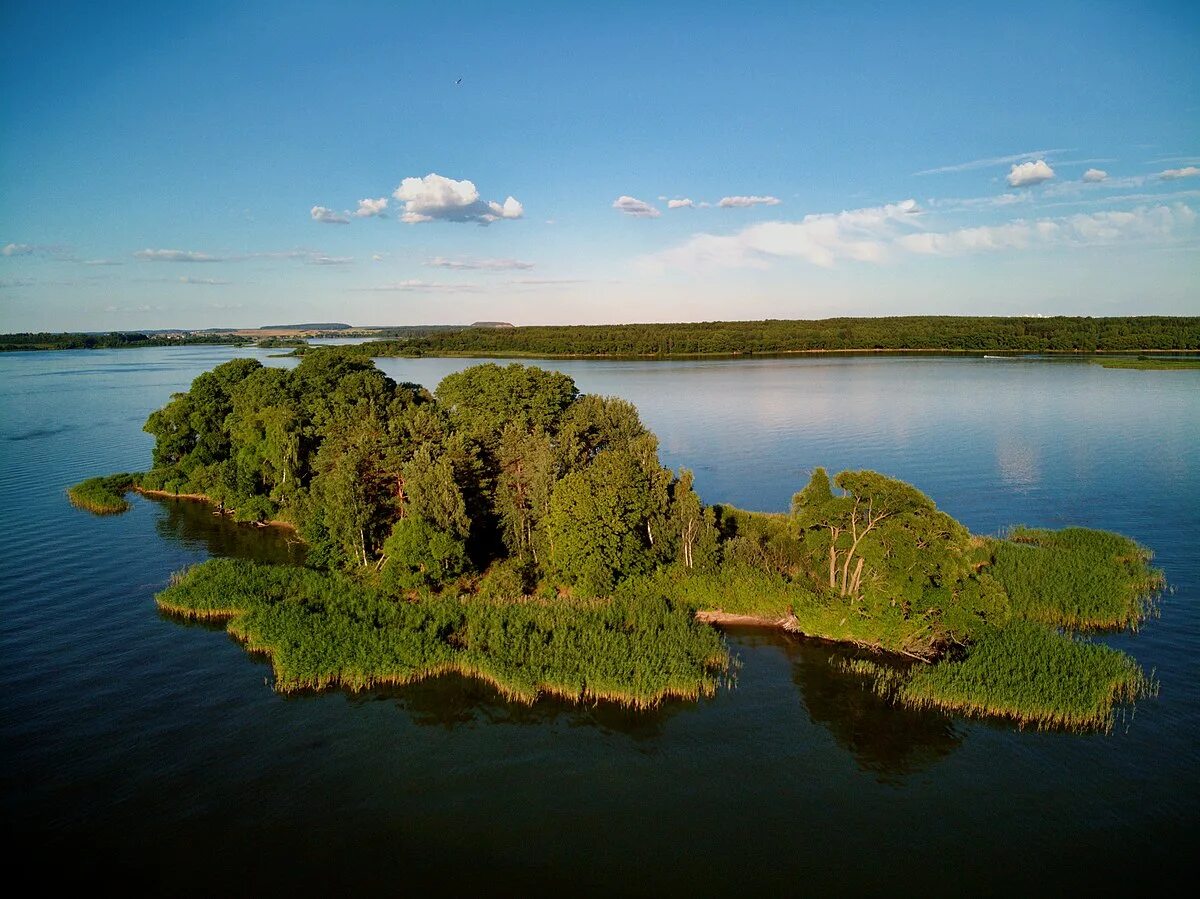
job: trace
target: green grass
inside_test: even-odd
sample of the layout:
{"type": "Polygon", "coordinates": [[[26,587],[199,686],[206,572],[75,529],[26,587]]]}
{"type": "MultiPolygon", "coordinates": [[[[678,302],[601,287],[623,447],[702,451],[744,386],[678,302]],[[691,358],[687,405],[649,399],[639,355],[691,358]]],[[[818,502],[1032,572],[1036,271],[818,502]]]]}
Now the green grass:
{"type": "Polygon", "coordinates": [[[1154,594],[1163,585],[1162,573],[1150,567],[1151,553],[1131,539],[1108,532],[1079,528],[1050,531],[1017,527],[1011,530],[1007,540],[997,542],[992,574],[1006,590],[1014,614],[1051,626],[1079,629],[1136,627],[1152,608],[1154,594]]]}
{"type": "Polygon", "coordinates": [[[936,708],[973,716],[1006,718],[1028,727],[1111,731],[1118,706],[1156,692],[1156,686],[1130,656],[1106,646],[1073,638],[1032,622],[1016,620],[1003,628],[992,629],[970,647],[964,659],[914,666],[906,673],[859,662],[855,669],[876,675],[876,690],[909,707],[936,708]]]}
{"type": "Polygon", "coordinates": [[[131,507],[124,494],[139,483],[141,475],[133,473],[123,473],[106,476],[90,478],[67,489],[67,494],[71,503],[77,507],[98,515],[117,514],[123,513],[131,507]]]}
{"type": "Polygon", "coordinates": [[[729,669],[729,655],[718,633],[694,621],[690,612],[647,590],[630,590],[617,599],[590,601],[488,600],[441,596],[406,602],[341,575],[222,559],[206,561],[173,578],[172,584],[156,598],[161,609],[190,618],[227,621],[227,628],[253,651],[270,655],[280,692],[339,686],[359,690],[382,684],[403,684],[450,671],[486,679],[512,699],[531,703],[543,693],[579,701],[602,699],[633,707],[652,707],[669,698],[695,698],[713,693],[729,669]]]}
{"type": "Polygon", "coordinates": [[[1200,370],[1200,358],[1181,358],[1140,356],[1136,358],[1123,358],[1101,359],[1095,361],[1103,367],[1111,369],[1173,371],[1200,370]]]}

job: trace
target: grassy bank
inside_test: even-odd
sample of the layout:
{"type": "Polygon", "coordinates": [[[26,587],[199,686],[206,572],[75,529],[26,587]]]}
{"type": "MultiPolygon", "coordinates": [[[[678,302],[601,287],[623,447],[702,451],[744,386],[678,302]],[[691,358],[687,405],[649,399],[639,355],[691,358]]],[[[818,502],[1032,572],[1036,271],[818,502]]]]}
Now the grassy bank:
{"type": "Polygon", "coordinates": [[[988,631],[974,642],[962,659],[945,659],[931,666],[917,665],[905,672],[859,661],[850,667],[874,677],[875,687],[881,694],[910,707],[940,709],[972,716],[1005,718],[1027,727],[1111,731],[1118,706],[1155,693],[1158,687],[1129,656],[1109,647],[1067,636],[1031,622],[1019,621],[988,631]]]}
{"type": "Polygon", "coordinates": [[[1167,357],[1153,357],[1140,356],[1136,358],[1120,358],[1096,360],[1103,368],[1114,369],[1168,371],[1200,370],[1200,359],[1194,358],[1184,358],[1178,359],[1167,357]]]}
{"type": "Polygon", "coordinates": [[[252,650],[269,655],[275,671],[277,689],[284,692],[338,686],[358,690],[385,684],[405,684],[452,670],[489,681],[509,698],[527,703],[546,693],[578,701],[602,699],[633,707],[650,707],[670,698],[696,698],[714,693],[728,667],[730,658],[717,632],[694,621],[690,612],[651,592],[627,593],[615,599],[585,601],[487,600],[446,595],[406,602],[346,577],[304,569],[266,566],[226,559],[205,562],[176,577],[156,599],[161,609],[190,618],[221,621],[252,650]]]}
{"type": "Polygon", "coordinates": [[[77,507],[98,515],[117,514],[125,512],[131,507],[124,495],[139,483],[141,475],[134,473],[122,473],[113,475],[90,478],[67,489],[67,494],[71,503],[77,507]]]}

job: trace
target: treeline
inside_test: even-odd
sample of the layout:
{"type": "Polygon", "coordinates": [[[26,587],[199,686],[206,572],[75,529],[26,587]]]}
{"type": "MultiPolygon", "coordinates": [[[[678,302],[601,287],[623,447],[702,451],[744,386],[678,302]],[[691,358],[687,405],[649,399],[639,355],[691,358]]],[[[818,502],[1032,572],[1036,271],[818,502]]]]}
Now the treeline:
{"type": "Polygon", "coordinates": [[[870,470],[829,475],[817,467],[786,514],[763,514],[701,503],[688,471],[673,472],[660,465],[657,440],[625,400],[580,394],[570,376],[520,364],[475,366],[446,377],[432,394],[416,384],[396,383],[351,347],[311,349],[291,371],[237,358],[203,374],[145,423],[155,440],[151,471],[83,483],[71,495],[83,507],[115,512],[126,488],[204,496],[241,521],[287,520],[307,542],[309,574],[279,574],[212,561],[195,568],[159,597],[163,608],[182,615],[228,619],[231,631],[275,658],[281,689],[402,682],[448,669],[480,674],[526,700],[543,691],[651,705],[665,697],[711,693],[729,660],[693,617],[749,616],[813,636],[939,663],[939,677],[910,691],[881,676],[888,695],[900,700],[1008,715],[1029,723],[1095,727],[1111,720],[1112,705],[1147,687],[1099,647],[1055,632],[1136,625],[1159,582],[1147,552],[1123,537],[1092,531],[1015,531],[1010,541],[976,537],[914,487],[870,470]],[[1031,649],[1024,662],[980,679],[972,646],[995,647],[998,632],[1031,649]],[[1087,686],[1085,708],[1066,708],[1058,684],[1066,670],[1087,686]],[[1044,629],[1035,648],[1014,625],[1044,629]],[[995,696],[1016,697],[1007,708],[995,696]]]}
{"type": "Polygon", "coordinates": [[[248,342],[246,338],[228,334],[195,334],[171,337],[140,332],[114,332],[103,334],[34,332],[0,335],[0,351],[127,348],[211,344],[229,344],[240,345],[248,342]]]}
{"type": "Polygon", "coordinates": [[[1139,350],[1195,350],[1200,348],[1200,317],[991,317],[915,316],[905,317],[578,326],[537,326],[497,329],[474,328],[419,336],[393,345],[375,345],[370,349],[378,355],[433,355],[446,354],[536,356],[644,356],[739,355],[823,351],[893,351],[914,350],[968,352],[1123,352],[1139,350]]]}

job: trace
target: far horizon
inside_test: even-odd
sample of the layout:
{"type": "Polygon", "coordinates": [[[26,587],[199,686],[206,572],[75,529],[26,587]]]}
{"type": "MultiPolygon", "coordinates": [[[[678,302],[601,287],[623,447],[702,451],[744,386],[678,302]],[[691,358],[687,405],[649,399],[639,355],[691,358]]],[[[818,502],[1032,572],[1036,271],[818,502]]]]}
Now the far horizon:
{"type": "Polygon", "coordinates": [[[500,320],[519,325],[646,323],[912,315],[1182,315],[1200,309],[1200,7],[1163,1],[1129,9],[1076,2],[983,9],[935,3],[903,10],[853,4],[764,5],[754,16],[724,4],[576,7],[533,3],[522,15],[483,4],[405,6],[365,2],[352,17],[334,5],[218,4],[139,11],[10,3],[2,14],[10,48],[0,65],[8,90],[0,101],[0,332],[251,328],[264,321],[389,321],[401,326],[500,320]]]}

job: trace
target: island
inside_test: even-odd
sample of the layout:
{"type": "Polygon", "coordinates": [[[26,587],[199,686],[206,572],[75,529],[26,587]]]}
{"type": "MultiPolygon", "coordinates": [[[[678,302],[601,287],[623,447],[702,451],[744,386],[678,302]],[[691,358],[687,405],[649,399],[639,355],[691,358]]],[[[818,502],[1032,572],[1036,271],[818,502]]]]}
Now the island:
{"type": "Polygon", "coordinates": [[[1100,631],[1135,629],[1152,610],[1164,580],[1145,548],[1120,535],[1079,528],[1052,531],[1017,527],[1000,537],[974,535],[914,487],[875,471],[828,472],[815,466],[785,514],[756,512],[700,501],[688,470],[672,471],[660,464],[657,441],[630,402],[580,393],[568,375],[519,364],[481,364],[447,376],[434,391],[392,380],[352,346],[308,351],[290,371],[236,358],[203,374],[145,422],[155,442],[149,471],[90,479],[68,491],[77,506],[104,514],[124,511],[127,491],[200,500],[239,523],[292,527],[307,548],[303,567],[213,558],[174,575],[156,600],[165,613],[223,624],[252,651],[269,656],[280,692],[399,685],[451,671],[487,680],[512,699],[531,703],[542,694],[642,707],[709,696],[736,677],[737,665],[719,628],[754,623],[852,647],[843,667],[895,703],[1007,719],[1023,726],[1108,731],[1123,706],[1157,689],[1133,658],[1092,638],[1100,631]]]}

